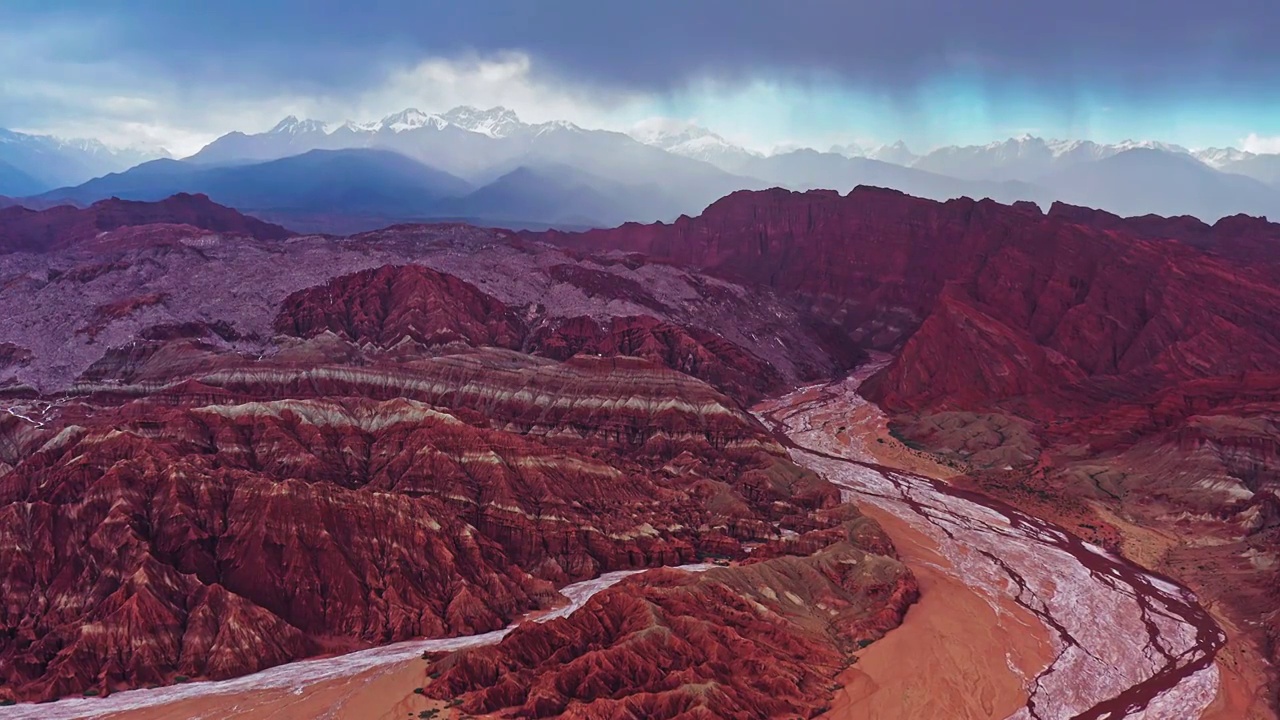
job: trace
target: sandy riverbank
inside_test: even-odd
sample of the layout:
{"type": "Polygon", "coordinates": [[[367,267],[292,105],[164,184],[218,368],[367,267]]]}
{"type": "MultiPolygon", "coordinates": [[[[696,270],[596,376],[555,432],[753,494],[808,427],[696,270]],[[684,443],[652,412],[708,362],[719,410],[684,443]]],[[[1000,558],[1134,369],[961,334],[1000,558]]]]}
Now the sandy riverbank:
{"type": "Polygon", "coordinates": [[[858,661],[839,678],[843,685],[826,717],[836,720],[897,720],[903,718],[944,718],[966,720],[1009,717],[1027,704],[1026,681],[1052,662],[1054,651],[1044,627],[1028,612],[1009,600],[992,607],[987,598],[956,579],[949,560],[939,554],[932,540],[892,514],[867,505],[863,512],[880,522],[897,547],[901,559],[914,571],[921,588],[921,597],[898,628],[859,653],[858,661]]]}
{"type": "Polygon", "coordinates": [[[848,490],[850,498],[885,526],[907,563],[920,574],[925,593],[902,626],[865,651],[863,659],[847,673],[834,710],[836,717],[1065,717],[1194,718],[1213,705],[1220,692],[1219,669],[1213,659],[1225,636],[1189,591],[1067,534],[1060,528],[997,502],[923,478],[925,467],[914,462],[911,474],[858,464],[850,459],[890,466],[896,455],[869,405],[855,393],[859,377],[828,386],[807,388],[756,408],[760,416],[797,444],[792,456],[848,490]]]}

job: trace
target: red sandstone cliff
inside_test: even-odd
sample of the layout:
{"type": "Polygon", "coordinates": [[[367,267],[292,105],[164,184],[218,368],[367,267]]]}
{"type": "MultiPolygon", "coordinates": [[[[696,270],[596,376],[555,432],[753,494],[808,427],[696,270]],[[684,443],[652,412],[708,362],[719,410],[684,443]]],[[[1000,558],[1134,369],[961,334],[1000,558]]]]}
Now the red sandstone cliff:
{"type": "Polygon", "coordinates": [[[604,718],[751,717],[812,717],[824,708],[836,676],[852,663],[852,652],[897,625],[919,591],[903,565],[887,557],[867,554],[848,541],[837,542],[804,557],[784,557],[697,574],[674,572],[646,575],[643,583],[626,582],[597,594],[578,613],[543,624],[524,623],[498,645],[449,655],[432,667],[426,694],[442,699],[462,699],[461,708],[468,713],[511,712],[524,717],[604,718]]]}
{"type": "Polygon", "coordinates": [[[939,203],[872,188],[858,188],[844,197],[829,191],[736,193],[710,206],[701,216],[664,224],[540,236],[582,251],[622,250],[766,285],[836,319],[859,342],[896,353],[888,367],[863,386],[866,395],[896,415],[895,432],[969,464],[974,483],[1048,513],[1074,512],[1081,532],[1105,543],[1116,539],[1087,505],[1099,501],[1163,531],[1175,516],[1180,536],[1213,540],[1168,552],[1164,568],[1235,609],[1242,624],[1261,623],[1280,638],[1280,597],[1274,593],[1279,534],[1272,519],[1280,488],[1273,452],[1280,437],[1267,419],[1280,412],[1280,227],[1257,218],[1227,217],[1212,226],[1187,218],[1124,218],[1058,204],[1047,214],[1025,203],[1012,207],[965,199],[939,203]]]}
{"type": "Polygon", "coordinates": [[[213,202],[205,195],[179,194],[157,203],[127,201],[116,199],[103,200],[83,209],[68,205],[59,206],[43,210],[32,210],[19,206],[0,208],[0,253],[21,251],[30,252],[45,252],[64,248],[93,239],[103,233],[125,227],[138,227],[150,225],[186,225],[208,231],[248,236],[264,240],[278,240],[294,235],[285,228],[251,218],[213,202]]]}
{"type": "MultiPolygon", "coordinates": [[[[0,416],[0,532],[8,602],[0,645],[0,682],[5,696],[32,699],[172,682],[175,677],[226,678],[313,654],[414,637],[468,634],[500,628],[523,613],[552,604],[556,585],[614,570],[692,562],[707,555],[744,558],[743,543],[771,542],[787,531],[829,534],[848,518],[827,511],[839,502],[836,488],[790,462],[781,446],[733,399],[687,373],[698,374],[746,398],[782,381],[773,366],[717,334],[645,316],[594,319],[521,312],[453,275],[410,264],[356,272],[287,296],[266,320],[281,333],[266,351],[245,352],[243,326],[223,320],[148,324],[126,344],[109,347],[68,392],[43,394],[15,385],[0,416]]],[[[189,258],[189,230],[144,225],[130,230],[124,255],[60,271],[52,282],[75,288],[118,279],[150,252],[189,258]]],[[[99,335],[173,301],[119,283],[89,314],[99,335]]],[[[39,356],[6,344],[4,363],[26,367],[39,356]]]]}

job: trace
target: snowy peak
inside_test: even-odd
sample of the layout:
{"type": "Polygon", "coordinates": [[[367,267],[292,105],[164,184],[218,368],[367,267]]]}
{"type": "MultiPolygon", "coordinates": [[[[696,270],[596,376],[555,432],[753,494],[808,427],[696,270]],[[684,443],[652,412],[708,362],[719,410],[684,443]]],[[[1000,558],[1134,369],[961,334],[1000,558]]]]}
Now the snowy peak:
{"type": "Polygon", "coordinates": [[[890,145],[882,145],[876,148],[872,152],[868,153],[866,157],[877,160],[906,166],[911,164],[918,158],[901,139],[890,145]]]}
{"type": "Polygon", "coordinates": [[[354,133],[373,133],[378,131],[381,126],[380,122],[357,123],[353,121],[349,120],[340,125],[338,130],[354,133]]]}
{"type": "Polygon", "coordinates": [[[843,145],[837,144],[831,146],[827,152],[840,155],[851,158],[855,158],[866,157],[871,148],[858,143],[848,143],[843,145]]]}
{"type": "Polygon", "coordinates": [[[1209,148],[1191,153],[1198,159],[1208,165],[1217,169],[1222,169],[1232,164],[1256,157],[1254,153],[1230,147],[1226,148],[1209,148]]]}
{"type": "Polygon", "coordinates": [[[171,156],[164,148],[139,144],[124,146],[109,145],[96,139],[72,139],[26,133],[0,129],[0,165],[11,166],[37,182],[25,191],[33,193],[62,186],[76,185],[95,177],[122,171],[145,162],[171,156]]]}
{"type": "Polygon", "coordinates": [[[127,162],[142,158],[139,162],[147,160],[172,157],[166,148],[138,143],[125,146],[109,145],[97,139],[73,138],[64,138],[47,135],[39,135],[17,132],[0,128],[0,144],[18,144],[30,147],[37,147],[53,151],[74,153],[104,160],[120,158],[127,162]]]}
{"type": "Polygon", "coordinates": [[[555,132],[583,132],[582,128],[568,121],[558,120],[525,127],[530,127],[536,136],[541,136],[555,132]]]}
{"type": "Polygon", "coordinates": [[[1134,149],[1148,149],[1189,155],[1192,153],[1186,148],[1179,145],[1150,140],[1135,141],[1133,140],[1126,140],[1111,146],[1116,148],[1116,153],[1134,149]]]}
{"type": "MultiPolygon", "coordinates": [[[[378,130],[385,130],[397,133],[429,127],[436,129],[442,129],[449,124],[445,119],[438,115],[425,113],[415,108],[410,108],[397,113],[387,116],[374,126],[378,130]]],[[[355,126],[359,127],[370,127],[368,126],[355,126]]]]}
{"type": "Polygon", "coordinates": [[[724,139],[709,130],[694,123],[666,118],[652,118],[638,123],[627,133],[634,139],[645,144],[667,149],[697,140],[714,139],[729,144],[724,139]]]}
{"type": "Polygon", "coordinates": [[[859,143],[852,143],[832,146],[830,152],[852,158],[866,158],[900,165],[909,166],[918,158],[903,141],[900,140],[892,144],[882,145],[866,145],[859,143]]]}
{"type": "Polygon", "coordinates": [[[311,119],[300,120],[295,116],[289,115],[276,124],[269,132],[273,134],[290,135],[296,135],[316,133],[326,134],[328,129],[325,123],[311,119]]]}
{"type": "Polygon", "coordinates": [[[706,162],[732,172],[737,170],[745,163],[762,155],[733,143],[706,128],[690,122],[665,118],[652,118],[635,124],[627,134],[639,142],[679,155],[706,162]]]}
{"type": "Polygon", "coordinates": [[[350,121],[342,126],[354,132],[376,132],[384,130],[397,133],[427,128],[441,130],[450,126],[496,138],[508,136],[525,127],[513,111],[500,106],[485,111],[468,106],[460,106],[441,114],[429,114],[415,108],[410,108],[385,117],[377,123],[359,124],[350,121]]]}
{"type": "Polygon", "coordinates": [[[440,116],[444,121],[463,129],[493,137],[507,137],[526,127],[520,120],[514,111],[502,106],[497,106],[484,111],[470,106],[458,106],[444,113],[440,116]]]}

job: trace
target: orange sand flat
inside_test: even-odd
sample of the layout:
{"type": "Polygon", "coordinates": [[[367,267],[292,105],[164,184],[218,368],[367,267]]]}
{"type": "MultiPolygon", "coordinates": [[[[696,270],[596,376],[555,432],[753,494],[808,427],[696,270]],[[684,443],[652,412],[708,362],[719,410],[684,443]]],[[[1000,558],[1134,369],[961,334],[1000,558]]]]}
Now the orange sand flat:
{"type": "Polygon", "coordinates": [[[841,434],[857,438],[862,447],[876,459],[880,464],[915,474],[940,480],[947,480],[959,474],[960,470],[940,462],[927,453],[911,449],[892,436],[889,431],[887,418],[878,407],[869,404],[854,410],[848,417],[849,432],[841,434]]]}
{"type": "MultiPolygon", "coordinates": [[[[310,685],[299,695],[287,690],[260,691],[204,697],[156,707],[104,716],[110,720],[175,720],[179,718],[213,720],[311,720],[318,717],[333,720],[407,720],[417,717],[420,711],[432,708],[443,708],[443,704],[415,694],[413,690],[426,682],[424,661],[408,661],[374,669],[355,676],[310,685]]],[[[436,717],[443,720],[451,717],[451,712],[443,711],[436,717]]]]}
{"type": "Polygon", "coordinates": [[[835,720],[899,720],[905,718],[947,718],[951,720],[1006,718],[1026,704],[1025,678],[1032,678],[1052,661],[1054,652],[1045,629],[1029,612],[1011,602],[1004,603],[999,616],[983,597],[935,567],[948,562],[936,553],[932,540],[890,514],[867,504],[862,511],[880,522],[897,547],[899,556],[915,573],[921,588],[921,600],[909,610],[902,625],[858,654],[858,661],[839,678],[845,686],[837,692],[831,710],[823,716],[835,720]]]}
{"type": "MultiPolygon", "coordinates": [[[[822,716],[834,720],[898,720],[906,718],[944,718],[954,720],[1007,717],[1026,705],[1026,682],[1051,662],[1053,651],[1046,629],[1024,609],[1006,600],[997,611],[985,598],[941,570],[950,563],[937,552],[932,540],[892,514],[865,503],[861,511],[877,520],[895,543],[900,557],[915,572],[921,588],[921,600],[908,612],[902,625],[859,653],[857,663],[843,673],[830,710],[822,716]]],[[[398,720],[416,717],[421,710],[443,707],[412,692],[426,681],[423,662],[411,661],[375,669],[357,676],[311,685],[301,695],[286,691],[264,691],[210,697],[108,716],[114,720],[169,720],[175,718],[287,720],[323,717],[335,720],[398,720]]],[[[1214,612],[1230,639],[1218,656],[1221,683],[1218,697],[1202,717],[1208,720],[1277,720],[1260,699],[1266,688],[1258,654],[1227,619],[1214,612]]],[[[958,471],[902,444],[889,434],[883,415],[872,406],[828,420],[847,427],[840,440],[859,445],[882,464],[941,479],[953,477],[958,471]]],[[[1156,567],[1171,539],[1145,528],[1115,522],[1123,531],[1126,555],[1146,566],[1156,567]]],[[[454,714],[446,709],[438,717],[448,719],[454,714]]]]}

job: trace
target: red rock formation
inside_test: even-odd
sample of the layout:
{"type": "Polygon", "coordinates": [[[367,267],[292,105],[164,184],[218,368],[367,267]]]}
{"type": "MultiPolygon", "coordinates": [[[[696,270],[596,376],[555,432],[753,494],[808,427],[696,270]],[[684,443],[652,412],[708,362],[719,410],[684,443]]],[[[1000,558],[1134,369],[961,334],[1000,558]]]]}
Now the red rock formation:
{"type": "Polygon", "coordinates": [[[90,405],[68,404],[53,425],[8,439],[19,446],[13,469],[0,478],[0,535],[6,573],[7,639],[0,643],[0,678],[22,697],[53,697],[94,687],[103,691],[185,675],[223,678],[312,653],[335,640],[364,643],[492,630],[551,600],[553,585],[611,570],[693,561],[705,552],[742,556],[740,541],[769,541],[783,528],[833,522],[810,517],[813,511],[837,502],[835,488],[791,464],[770,437],[731,401],[691,378],[635,360],[537,361],[509,353],[481,354],[398,367],[292,369],[249,366],[165,385],[121,387],[97,394],[90,405]]]}
{"type": "Polygon", "coordinates": [[[669,307],[657,299],[640,283],[633,280],[620,278],[613,274],[575,264],[561,264],[549,268],[549,275],[556,280],[569,283],[579,288],[590,297],[603,297],[611,299],[624,299],[660,312],[668,311],[669,307]]]}
{"type": "Polygon", "coordinates": [[[0,248],[50,250],[48,269],[14,255],[3,291],[11,306],[45,291],[78,319],[69,330],[42,307],[24,306],[19,337],[3,339],[8,366],[66,368],[31,380],[83,377],[70,393],[43,396],[15,382],[0,420],[0,550],[8,568],[0,677],[24,698],[155,681],[180,673],[219,676],[331,647],[492,628],[550,599],[552,585],[611,569],[677,563],[710,553],[744,559],[743,542],[758,543],[759,562],[653,590],[601,593],[588,616],[513,633],[507,645],[458,660],[443,679],[473,707],[556,713],[569,699],[592,700],[589,716],[756,712],[735,702],[804,713],[818,706],[825,670],[795,669],[795,650],[838,666],[845,654],[825,614],[774,609],[757,588],[768,568],[827,579],[788,587],[807,602],[818,590],[845,619],[873,606],[812,564],[848,539],[832,487],[796,467],[738,403],[856,356],[849,344],[901,351],[866,391],[898,417],[894,429],[926,428],[931,449],[984,459],[969,481],[1047,509],[1108,502],[1139,522],[1178,522],[1179,534],[1216,540],[1169,552],[1169,571],[1227,578],[1219,599],[1280,635],[1272,558],[1279,544],[1274,414],[1280,413],[1280,285],[1273,270],[1275,226],[1233,217],[1208,228],[1184,220],[1130,219],[966,200],[937,203],[864,187],[851,193],[734,193],[694,219],[581,234],[502,235],[462,227],[394,228],[340,242],[320,238],[279,253],[272,231],[183,197],[168,215],[122,202],[84,211],[0,211],[0,248]],[[646,657],[661,658],[691,683],[731,683],[717,662],[730,652],[755,662],[723,696],[666,686],[646,657]],[[101,345],[66,356],[49,338],[91,325],[97,308],[106,308],[101,345]],[[174,275],[199,278],[213,313],[189,306],[170,288],[142,287],[174,275]],[[213,232],[253,236],[206,251],[201,234],[213,232]],[[483,693],[477,686],[499,665],[515,679],[483,693]],[[228,288],[227,275],[256,278],[257,286],[228,288]],[[586,648],[586,636],[608,630],[610,643],[586,648]],[[760,623],[755,602],[782,616],[760,623]],[[436,270],[407,266],[430,253],[436,270]],[[597,250],[631,252],[586,262],[597,250]]]}
{"type": "Polygon", "coordinates": [[[527,343],[535,353],[562,360],[580,353],[608,356],[628,356],[641,357],[701,379],[745,403],[749,403],[782,386],[782,378],[773,367],[710,331],[695,327],[679,327],[648,316],[612,318],[605,326],[585,316],[550,322],[537,328],[527,343]]]}
{"type": "MultiPolygon", "coordinates": [[[[1045,419],[1071,407],[1145,401],[1148,393],[1202,380],[1280,371],[1280,286],[1270,275],[1194,248],[1185,223],[1147,218],[1124,220],[1062,205],[1046,216],[1034,208],[960,199],[940,204],[878,189],[860,188],[843,197],[828,191],[793,193],[781,190],[736,193],[715,203],[699,218],[684,218],[671,225],[631,226],[572,235],[552,232],[543,237],[572,247],[632,251],[766,284],[836,314],[854,337],[887,349],[904,342],[899,358],[866,388],[876,400],[892,409],[945,408],[981,409],[1005,401],[1022,403],[1018,410],[1045,419]]],[[[1257,220],[1227,218],[1204,232],[1224,237],[1280,235],[1276,227],[1257,220]]],[[[1280,247],[1271,248],[1271,258],[1280,258],[1280,247]]]]}
{"type": "MultiPolygon", "coordinates": [[[[1275,328],[1263,314],[1275,306],[1274,285],[1266,277],[1184,245],[1069,221],[1063,211],[1045,216],[1035,209],[964,199],[940,203],[873,188],[858,188],[845,197],[826,191],[796,193],[780,190],[735,193],[713,204],[698,218],[683,218],[671,225],[633,225],[578,234],[550,233],[539,236],[574,248],[629,251],[764,284],[800,298],[835,315],[854,336],[876,347],[891,348],[912,334],[937,305],[948,283],[958,285],[957,292],[985,306],[987,313],[1079,364],[1087,374],[1124,372],[1156,359],[1156,355],[1191,339],[1205,323],[1221,318],[1264,341],[1257,356],[1272,348],[1275,328]],[[1223,312],[1244,297],[1243,317],[1223,312]],[[1211,294],[1204,299],[1194,296],[1203,283],[1211,294]]],[[[1235,218],[1218,223],[1228,232],[1235,218]]]]}
{"type": "Polygon", "coordinates": [[[309,338],[325,330],[358,344],[370,343],[389,348],[406,339],[426,346],[445,345],[457,342],[467,345],[518,348],[525,331],[520,319],[502,303],[460,279],[420,266],[387,267],[336,278],[324,286],[300,291],[287,298],[275,324],[278,332],[309,338]]]}
{"type": "MultiPolygon", "coordinates": [[[[560,352],[563,362],[516,351],[533,336],[521,318],[500,302],[452,276],[412,265],[360,272],[287,298],[275,326],[296,336],[270,356],[252,361],[235,353],[236,329],[222,322],[149,325],[132,344],[110,349],[67,396],[21,399],[0,425],[0,551],[8,609],[0,621],[0,682],[7,695],[37,699],[171,681],[175,676],[226,678],[318,652],[412,637],[467,634],[500,628],[524,612],[552,603],[555,585],[613,570],[691,562],[707,554],[745,558],[743,543],[769,543],[786,530],[821,534],[849,519],[826,511],[839,503],[837,489],[789,461],[783,448],[735,401],[698,380],[635,355],[696,371],[733,362],[764,376],[768,367],[719,337],[642,318],[626,319],[593,347],[614,357],[560,352]]],[[[161,298],[126,296],[103,306],[100,315],[128,314],[161,298]]],[[[742,369],[724,377],[751,388],[742,369]]],[[[15,347],[12,362],[30,360],[15,347]]]]}
{"type": "Polygon", "coordinates": [[[1274,593],[1280,536],[1267,519],[1280,494],[1274,452],[1280,433],[1264,419],[1280,412],[1280,225],[1239,215],[1209,226],[1190,218],[1122,217],[1058,204],[1046,215],[1027,203],[1012,207],[964,199],[939,203],[861,187],[845,197],[829,192],[792,193],[780,190],[736,193],[710,206],[702,216],[672,223],[540,237],[580,250],[632,252],[766,285],[836,318],[856,340],[898,353],[891,365],[864,385],[864,393],[896,415],[895,431],[971,464],[973,483],[1052,517],[1075,513],[1081,533],[1115,533],[1082,500],[1111,504],[1132,519],[1166,531],[1171,517],[1204,518],[1179,522],[1177,534],[1188,543],[1167,553],[1165,569],[1236,611],[1240,626],[1264,625],[1258,640],[1280,635],[1280,597],[1274,593]]]}
{"type": "Polygon", "coordinates": [[[1240,215],[1225,217],[1210,225],[1190,216],[1166,218],[1154,215],[1124,218],[1102,211],[1054,202],[1048,214],[1077,224],[1086,225],[1099,229],[1113,230],[1155,240],[1177,240],[1214,254],[1238,261],[1273,264],[1277,261],[1277,244],[1280,240],[1280,226],[1263,218],[1240,215]]]}
{"type": "MultiPolygon", "coordinates": [[[[519,313],[469,283],[421,266],[390,266],[333,279],[324,286],[300,291],[287,298],[274,326],[278,332],[300,337],[312,337],[327,332],[358,345],[412,354],[414,347],[429,348],[454,344],[519,349],[563,361],[579,353],[607,357],[627,356],[643,358],[704,380],[743,402],[755,401],[762,393],[782,387],[782,377],[771,365],[708,330],[692,326],[679,326],[648,316],[615,317],[603,324],[589,317],[545,318],[531,326],[519,313]]],[[[583,273],[601,273],[583,268],[583,273]]]]}
{"type": "Polygon", "coordinates": [[[4,257],[6,298],[22,305],[0,359],[11,377],[48,378],[44,394],[18,381],[9,385],[0,419],[0,551],[7,603],[0,617],[0,697],[34,699],[192,678],[228,677],[312,654],[425,635],[457,635],[494,629],[554,601],[554,586],[612,570],[691,562],[708,555],[742,559],[756,546],[764,557],[811,553],[847,537],[875,538],[874,525],[837,510],[837,489],[798,466],[740,404],[793,379],[840,366],[858,354],[822,324],[769,295],[638,259],[596,263],[548,247],[462,226],[402,227],[350,239],[280,244],[274,231],[197,198],[179,197],[158,205],[118,203],[0,217],[6,248],[47,251],[39,257],[4,257]],[[476,281],[404,262],[432,249],[436,266],[458,266],[476,281]],[[489,262],[497,262],[506,302],[478,288],[491,280],[489,262]],[[733,319],[726,337],[711,330],[720,317],[733,319]]]}
{"type": "Polygon", "coordinates": [[[231,209],[212,202],[207,196],[179,194],[158,203],[137,202],[114,199],[104,200],[82,209],[66,205],[38,211],[16,206],[0,209],[0,253],[17,252],[47,252],[68,247],[94,238],[100,234],[120,228],[158,224],[183,224],[214,232],[242,235],[263,240],[280,240],[294,234],[284,228],[247,217],[231,209]]]}
{"type": "Polygon", "coordinates": [[[852,651],[897,625],[918,591],[913,577],[892,558],[868,554],[847,542],[837,542],[806,557],[783,557],[749,565],[716,569],[699,574],[670,571],[646,574],[643,583],[626,581],[594,596],[580,612],[542,624],[524,623],[497,645],[449,655],[433,664],[425,693],[439,699],[460,699],[464,713],[510,712],[523,717],[603,718],[750,717],[812,717],[827,704],[835,677],[852,662],[852,651]]]}

